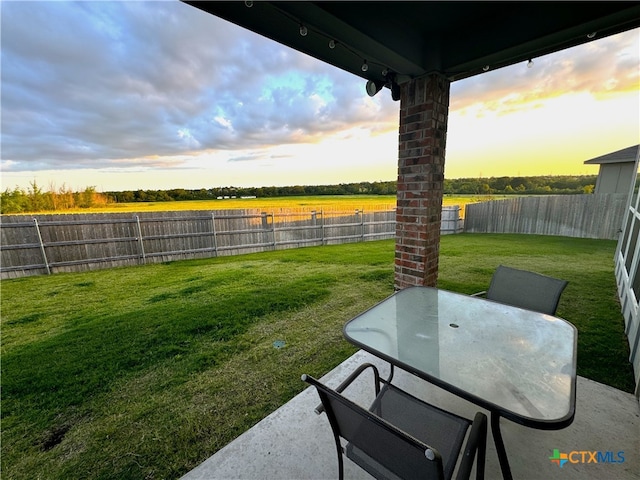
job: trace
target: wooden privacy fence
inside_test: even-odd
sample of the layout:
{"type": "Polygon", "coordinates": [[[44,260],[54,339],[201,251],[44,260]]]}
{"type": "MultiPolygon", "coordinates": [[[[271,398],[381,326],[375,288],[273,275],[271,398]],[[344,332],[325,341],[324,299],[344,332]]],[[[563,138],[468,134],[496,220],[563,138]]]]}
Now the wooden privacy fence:
{"type": "Polygon", "coordinates": [[[464,231],[474,233],[515,233],[565,236],[583,238],[610,239],[618,239],[620,233],[628,195],[620,194],[593,194],[591,195],[567,195],[528,197],[520,197],[466,205],[465,210],[464,231]]]}
{"type": "MultiPolygon", "coordinates": [[[[194,258],[201,258],[315,245],[323,245],[393,238],[395,234],[395,210],[366,212],[362,210],[347,212],[306,211],[302,212],[286,211],[268,213],[254,209],[250,210],[197,211],[141,213],[133,216],[126,214],[91,214],[20,216],[2,216],[0,226],[1,278],[12,278],[33,275],[75,271],[194,258]]],[[[456,233],[461,231],[458,207],[443,207],[443,233],[456,233]]]]}

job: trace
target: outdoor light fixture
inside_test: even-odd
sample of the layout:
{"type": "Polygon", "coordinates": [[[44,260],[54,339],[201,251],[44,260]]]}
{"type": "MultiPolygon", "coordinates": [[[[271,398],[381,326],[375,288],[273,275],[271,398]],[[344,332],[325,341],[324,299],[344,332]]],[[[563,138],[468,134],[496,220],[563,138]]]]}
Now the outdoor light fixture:
{"type": "Polygon", "coordinates": [[[365,59],[361,67],[361,70],[364,72],[368,71],[369,66],[368,68],[367,60],[365,59]]]}
{"type": "Polygon", "coordinates": [[[587,38],[589,39],[593,39],[597,34],[597,32],[593,32],[588,34],[587,33],[587,38]]]}
{"type": "Polygon", "coordinates": [[[251,8],[253,5],[253,1],[249,0],[246,0],[245,3],[245,5],[247,8],[251,8]]]}
{"type": "Polygon", "coordinates": [[[488,65],[486,65],[481,69],[485,72],[489,70],[490,68],[490,66],[488,65]]]}
{"type": "Polygon", "coordinates": [[[302,37],[307,36],[308,32],[307,26],[301,25],[300,26],[299,32],[302,37]]]}
{"type": "Polygon", "coordinates": [[[400,87],[394,80],[391,84],[390,89],[391,87],[391,92],[392,100],[397,101],[399,101],[401,97],[400,87]]]}
{"type": "Polygon", "coordinates": [[[534,63],[532,59],[529,59],[529,60],[527,64],[527,68],[532,68],[534,65],[534,63]]]}
{"type": "Polygon", "coordinates": [[[334,49],[336,47],[336,43],[335,40],[331,39],[331,41],[330,39],[328,45],[330,49],[334,49]]]}
{"type": "Polygon", "coordinates": [[[367,94],[371,97],[375,96],[384,86],[384,83],[380,81],[369,80],[366,84],[366,90],[367,94]]]}
{"type": "Polygon", "coordinates": [[[400,100],[400,87],[396,81],[395,73],[389,71],[385,68],[384,73],[385,81],[368,80],[366,84],[366,90],[367,94],[371,97],[375,96],[384,86],[390,88],[391,92],[392,99],[396,101],[400,100]]]}

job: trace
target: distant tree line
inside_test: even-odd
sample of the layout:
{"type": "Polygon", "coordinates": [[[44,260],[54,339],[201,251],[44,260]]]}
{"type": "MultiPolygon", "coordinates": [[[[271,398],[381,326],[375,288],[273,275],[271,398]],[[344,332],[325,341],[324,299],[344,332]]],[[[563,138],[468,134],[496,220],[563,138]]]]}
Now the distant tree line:
{"type": "Polygon", "coordinates": [[[112,192],[105,192],[112,200],[118,203],[170,201],[197,200],[208,200],[221,198],[242,197],[255,197],[262,198],[292,196],[352,195],[364,194],[371,195],[394,195],[396,191],[396,181],[386,182],[366,182],[332,185],[328,185],[251,187],[235,187],[231,186],[192,190],[184,189],[156,190],[143,190],[112,192]]]}
{"type": "MultiPolygon", "coordinates": [[[[320,185],[269,187],[221,187],[193,190],[182,189],[160,190],[143,190],[112,192],[104,192],[109,198],[118,203],[170,201],[203,200],[231,197],[256,197],[261,198],[291,196],[350,195],[364,194],[369,195],[395,195],[397,191],[396,181],[385,182],[365,182],[331,185],[320,185]]],[[[597,175],[587,176],[552,176],[518,177],[466,178],[444,180],[444,194],[467,194],[480,195],[503,194],[588,194],[593,192],[597,175]]]]}
{"type": "MultiPolygon", "coordinates": [[[[330,185],[319,185],[271,187],[218,187],[206,189],[132,190],[97,193],[94,187],[88,187],[82,192],[73,192],[64,187],[58,190],[52,189],[45,193],[34,181],[26,191],[17,187],[13,190],[8,189],[0,194],[0,213],[20,213],[65,210],[97,207],[111,203],[153,202],[198,200],[214,200],[220,198],[256,197],[261,198],[290,196],[353,195],[396,195],[397,187],[395,180],[385,182],[365,182],[330,185]]],[[[588,194],[593,192],[597,175],[587,176],[554,176],[444,179],[444,193],[451,195],[469,195],[516,194],[520,195],[543,194],[588,194]]]]}
{"type": "Polygon", "coordinates": [[[82,191],[75,192],[65,186],[58,189],[52,187],[47,191],[43,190],[35,181],[30,183],[29,189],[25,190],[17,187],[12,190],[7,189],[0,194],[0,213],[4,214],[17,213],[27,213],[47,211],[61,211],[82,208],[94,208],[106,205],[110,201],[108,196],[97,192],[95,187],[87,187],[82,191]]]}
{"type": "Polygon", "coordinates": [[[585,175],[581,176],[548,176],[514,177],[471,178],[449,179],[444,179],[444,194],[475,194],[480,195],[501,194],[517,194],[522,195],[541,194],[545,195],[554,194],[589,194],[594,192],[597,175],[585,175]]]}

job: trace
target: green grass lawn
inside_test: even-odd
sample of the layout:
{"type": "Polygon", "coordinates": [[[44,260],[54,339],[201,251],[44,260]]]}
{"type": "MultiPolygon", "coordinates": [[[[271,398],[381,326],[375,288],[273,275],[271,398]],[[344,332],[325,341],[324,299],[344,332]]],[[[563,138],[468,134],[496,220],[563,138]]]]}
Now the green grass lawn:
{"type": "MultiPolygon", "coordinates": [[[[113,479],[176,478],[187,472],[304,388],[300,373],[321,376],[356,350],[342,338],[342,326],[347,320],[393,292],[393,240],[309,248],[227,257],[2,281],[2,479],[113,479]],[[283,348],[274,348],[276,341],[286,342],[283,348]]],[[[612,260],[616,242],[541,236],[461,234],[442,237],[439,287],[467,293],[485,289],[496,266],[501,263],[552,275],[569,281],[557,314],[575,324],[579,331],[578,374],[629,392],[633,390],[633,379],[616,291],[612,260]]]]}

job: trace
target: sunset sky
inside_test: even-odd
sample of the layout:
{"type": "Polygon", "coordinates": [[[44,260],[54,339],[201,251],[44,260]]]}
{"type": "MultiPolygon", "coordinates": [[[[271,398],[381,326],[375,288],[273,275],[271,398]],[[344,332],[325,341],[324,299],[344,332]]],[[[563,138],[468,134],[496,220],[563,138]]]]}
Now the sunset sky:
{"type": "MultiPolygon", "coordinates": [[[[118,190],[319,184],[396,180],[398,105],[386,91],[373,98],[366,96],[364,80],[177,1],[147,2],[34,2],[1,1],[1,189],[26,188],[34,181],[46,190],[64,187],[79,191],[91,185],[102,191],[118,190]]],[[[597,174],[597,166],[584,166],[585,160],[640,143],[640,29],[634,30],[534,60],[533,69],[523,63],[452,83],[445,177],[468,177],[597,174]]]]}

